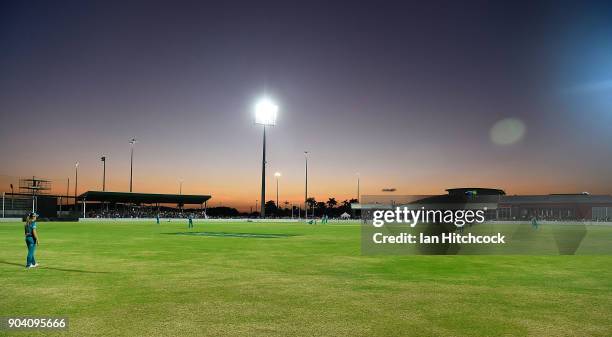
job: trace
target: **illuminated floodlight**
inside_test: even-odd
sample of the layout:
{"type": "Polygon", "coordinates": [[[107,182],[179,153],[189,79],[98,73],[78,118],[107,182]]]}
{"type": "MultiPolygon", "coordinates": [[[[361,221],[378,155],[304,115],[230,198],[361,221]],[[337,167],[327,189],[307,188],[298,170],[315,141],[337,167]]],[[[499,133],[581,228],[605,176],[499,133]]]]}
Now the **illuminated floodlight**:
{"type": "MultiPolygon", "coordinates": [[[[279,110],[278,106],[268,97],[263,97],[254,105],[255,119],[255,123],[258,124],[263,125],[263,136],[262,171],[261,200],[261,206],[260,217],[265,218],[265,204],[266,196],[265,198],[266,164],[266,126],[271,126],[275,125],[278,111],[279,110]]],[[[276,176],[277,180],[277,187],[278,185],[278,176],[276,176]]]]}
{"type": "Polygon", "coordinates": [[[263,125],[275,125],[278,111],[279,110],[278,106],[273,101],[268,98],[262,98],[256,103],[255,108],[255,123],[263,125]]]}
{"type": "Polygon", "coordinates": [[[281,173],[279,172],[275,172],[274,176],[278,178],[279,177],[281,176],[281,173]]]}

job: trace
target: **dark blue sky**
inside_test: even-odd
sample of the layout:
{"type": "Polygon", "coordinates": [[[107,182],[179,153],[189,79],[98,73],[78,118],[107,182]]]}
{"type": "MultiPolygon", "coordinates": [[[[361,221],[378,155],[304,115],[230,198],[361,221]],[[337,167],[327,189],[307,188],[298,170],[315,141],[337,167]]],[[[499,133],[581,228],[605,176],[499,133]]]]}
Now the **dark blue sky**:
{"type": "Polygon", "coordinates": [[[129,138],[138,137],[135,186],[140,191],[176,192],[178,178],[185,179],[185,193],[211,193],[224,203],[247,204],[258,198],[261,128],[253,125],[252,104],[264,92],[277,100],[281,108],[278,125],[269,132],[269,181],[274,171],[282,171],[284,199],[302,199],[303,149],[312,151],[312,194],[316,197],[353,197],[355,172],[361,172],[364,193],[378,193],[382,187],[395,187],[403,194],[437,193],[448,187],[475,185],[504,188],[510,193],[538,193],[587,191],[610,194],[612,185],[612,8],[598,3],[466,1],[420,2],[277,2],[131,1],[111,2],[17,1],[2,3],[0,18],[0,143],[1,175],[39,175],[59,179],[71,176],[74,161],[81,161],[83,189],[99,189],[99,154],[109,155],[109,188],[116,190],[127,189],[129,138]]]}

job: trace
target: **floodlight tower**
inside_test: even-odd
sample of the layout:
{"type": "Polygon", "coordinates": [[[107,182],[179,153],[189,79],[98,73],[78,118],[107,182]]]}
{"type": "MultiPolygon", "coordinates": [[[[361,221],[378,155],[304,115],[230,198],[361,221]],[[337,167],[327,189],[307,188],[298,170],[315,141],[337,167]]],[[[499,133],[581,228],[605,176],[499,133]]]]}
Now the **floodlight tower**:
{"type": "Polygon", "coordinates": [[[137,142],[138,141],[134,138],[132,138],[129,142],[131,146],[130,159],[130,182],[129,191],[132,192],[133,182],[133,160],[134,150],[134,146],[137,142]]]}
{"type": "Polygon", "coordinates": [[[76,208],[77,201],[77,197],[78,179],[78,170],[79,162],[76,162],[75,165],[75,188],[74,192],[75,204],[75,210],[76,208]]]}
{"type": "Polygon", "coordinates": [[[276,205],[278,209],[279,207],[279,178],[281,175],[281,173],[276,171],[274,175],[276,179],[276,205]]]}
{"type": "Polygon", "coordinates": [[[11,209],[14,209],[14,187],[12,183],[10,184],[11,194],[11,209]]]}
{"type": "Polygon", "coordinates": [[[360,202],[360,173],[356,173],[357,179],[357,198],[359,204],[360,202]]]}
{"type": "Polygon", "coordinates": [[[105,185],[106,167],[106,155],[102,155],[100,159],[103,164],[103,173],[102,186],[102,190],[105,191],[105,185]]]}
{"type": "Polygon", "coordinates": [[[309,151],[304,151],[305,161],[305,199],[304,203],[305,211],[305,219],[307,219],[307,214],[308,210],[307,210],[308,190],[308,155],[309,151]]]}
{"type": "Polygon", "coordinates": [[[261,209],[260,216],[265,218],[265,182],[266,178],[265,174],[266,158],[266,126],[275,126],[277,114],[279,108],[273,101],[268,98],[264,97],[257,102],[255,106],[255,123],[258,124],[263,125],[263,146],[262,169],[261,203],[261,209]]]}

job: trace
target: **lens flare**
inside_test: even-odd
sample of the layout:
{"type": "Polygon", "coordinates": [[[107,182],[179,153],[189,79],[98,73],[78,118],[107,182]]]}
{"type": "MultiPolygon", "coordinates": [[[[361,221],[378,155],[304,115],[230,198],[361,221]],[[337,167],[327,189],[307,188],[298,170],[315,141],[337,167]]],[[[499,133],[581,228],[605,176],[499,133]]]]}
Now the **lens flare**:
{"type": "Polygon", "coordinates": [[[526,127],[524,123],[520,120],[515,118],[507,118],[498,121],[493,125],[490,131],[490,137],[492,142],[498,145],[509,145],[514,144],[520,141],[525,136],[526,132],[526,127]]]}

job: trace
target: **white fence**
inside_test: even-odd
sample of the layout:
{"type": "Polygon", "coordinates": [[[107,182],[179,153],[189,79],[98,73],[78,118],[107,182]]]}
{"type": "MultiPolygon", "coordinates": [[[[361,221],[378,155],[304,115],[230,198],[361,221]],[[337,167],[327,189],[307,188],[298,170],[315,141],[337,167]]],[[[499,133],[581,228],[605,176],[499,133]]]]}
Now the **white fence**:
{"type": "MultiPolygon", "coordinates": [[[[193,221],[196,222],[298,222],[298,219],[246,219],[242,218],[236,219],[212,219],[194,218],[193,221]]],[[[156,218],[79,218],[79,222],[156,222],[156,218]]],[[[160,222],[169,222],[188,221],[188,218],[160,218],[160,222]]]]}
{"type": "Polygon", "coordinates": [[[6,217],[8,218],[0,218],[0,223],[5,222],[5,223],[10,222],[22,222],[22,218],[10,218],[6,217]]]}
{"type": "MultiPolygon", "coordinates": [[[[211,219],[193,218],[194,223],[203,222],[260,222],[271,223],[269,222],[278,223],[296,223],[306,221],[303,219],[262,219],[256,218],[252,219],[242,218],[227,218],[211,219]]],[[[156,222],[156,218],[79,218],[79,222],[156,222]]],[[[185,222],[189,220],[186,218],[160,218],[161,223],[170,221],[171,222],[185,222]]],[[[360,220],[334,220],[330,219],[328,223],[360,223],[360,220]]],[[[316,223],[320,223],[320,219],[318,219],[316,223]]]]}
{"type": "MultiPolygon", "coordinates": [[[[540,225],[591,225],[608,226],[612,226],[612,222],[606,221],[562,221],[564,220],[557,221],[539,220],[536,222],[540,225]]],[[[531,221],[487,221],[484,223],[491,224],[531,224],[531,221]]]]}

